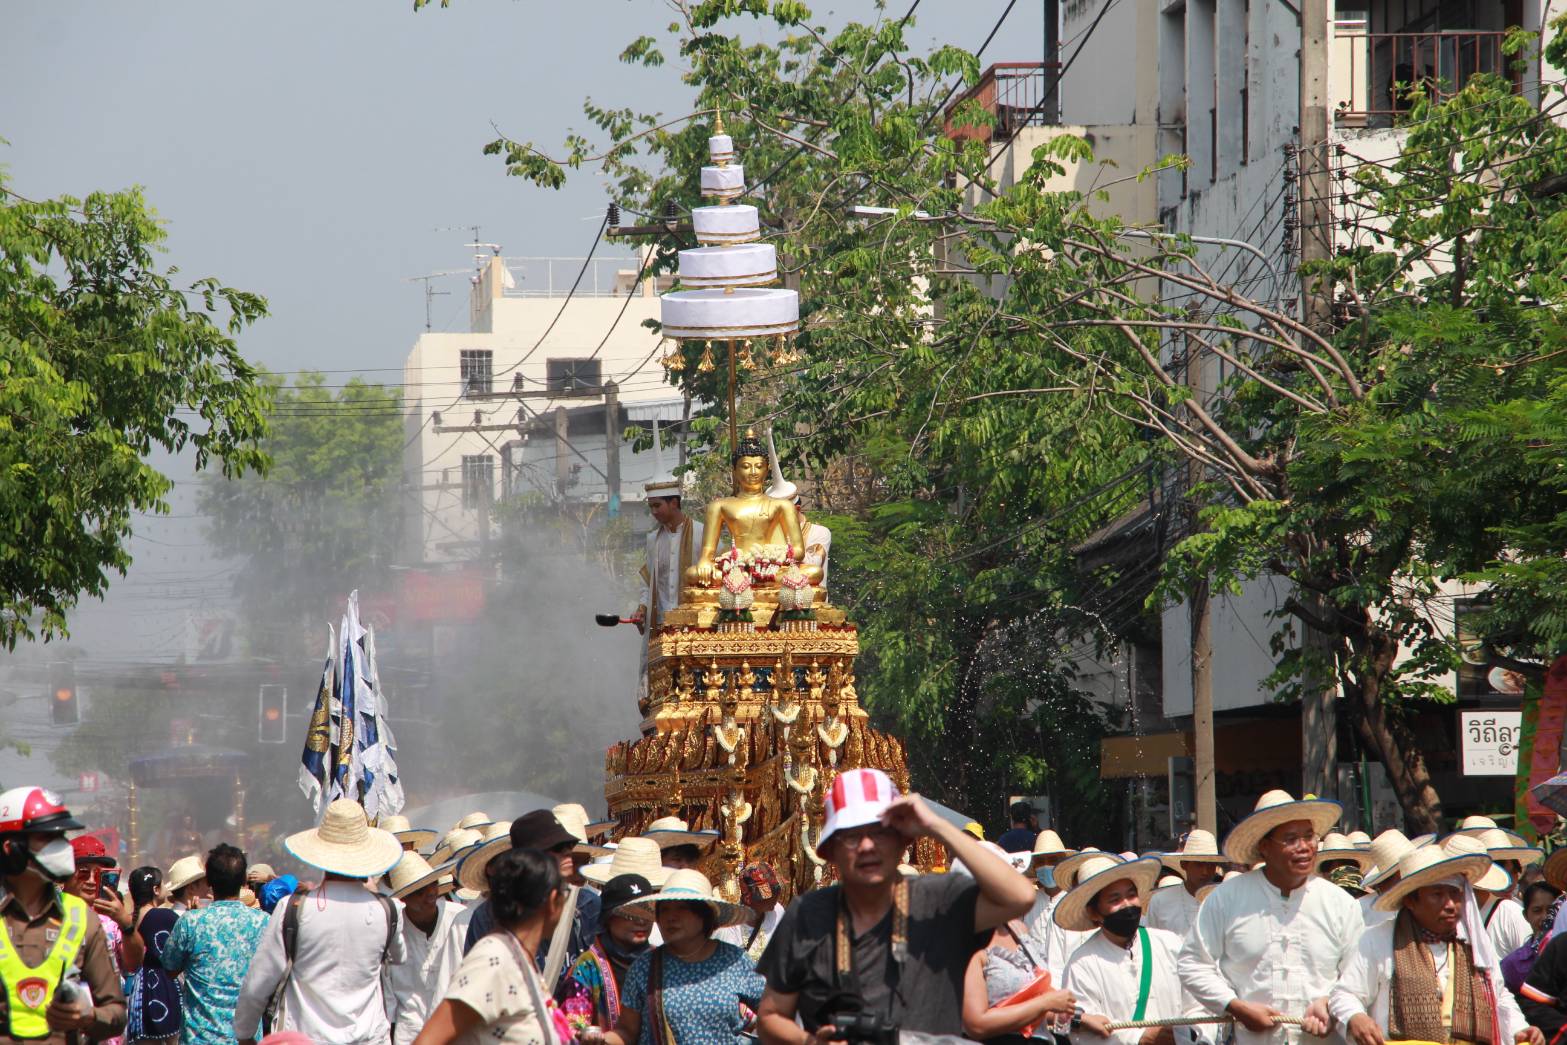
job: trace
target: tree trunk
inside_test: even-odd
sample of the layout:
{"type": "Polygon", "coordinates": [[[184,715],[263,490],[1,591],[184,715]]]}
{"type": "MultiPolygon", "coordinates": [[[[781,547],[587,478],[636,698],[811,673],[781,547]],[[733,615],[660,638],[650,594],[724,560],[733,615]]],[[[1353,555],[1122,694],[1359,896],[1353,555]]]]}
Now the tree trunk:
{"type": "Polygon", "coordinates": [[[1391,670],[1398,643],[1374,628],[1367,627],[1363,664],[1367,666],[1358,686],[1347,686],[1358,700],[1357,728],[1363,741],[1376,753],[1385,768],[1405,814],[1409,834],[1440,832],[1442,823],[1441,800],[1433,785],[1423,757],[1407,728],[1381,700],[1382,682],[1391,670]]]}

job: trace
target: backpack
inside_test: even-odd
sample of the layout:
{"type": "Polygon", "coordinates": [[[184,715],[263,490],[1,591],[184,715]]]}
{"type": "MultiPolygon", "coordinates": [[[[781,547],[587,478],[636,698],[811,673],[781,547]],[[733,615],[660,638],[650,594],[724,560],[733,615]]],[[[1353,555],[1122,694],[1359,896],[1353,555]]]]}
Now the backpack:
{"type": "MultiPolygon", "coordinates": [[[[282,926],[282,936],[286,962],[283,975],[274,991],[263,1017],[263,1023],[268,1032],[275,1027],[282,1005],[283,995],[292,976],[297,947],[300,909],[308,893],[303,891],[292,894],[288,899],[282,926]]],[[[387,932],[381,956],[381,965],[385,967],[397,928],[397,917],[395,908],[388,897],[372,894],[384,910],[387,926],[387,932]]]]}

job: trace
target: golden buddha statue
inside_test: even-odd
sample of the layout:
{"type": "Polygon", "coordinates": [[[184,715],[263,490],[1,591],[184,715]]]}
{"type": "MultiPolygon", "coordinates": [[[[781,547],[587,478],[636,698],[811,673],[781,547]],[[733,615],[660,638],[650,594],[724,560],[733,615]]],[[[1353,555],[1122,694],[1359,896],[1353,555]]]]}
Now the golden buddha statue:
{"type": "Polygon", "coordinates": [[[731,546],[743,553],[754,553],[769,545],[769,535],[781,532],[788,558],[799,565],[812,584],[820,584],[821,567],[803,563],[804,546],[797,513],[792,502],[771,497],[765,493],[769,472],[767,450],[749,428],[732,453],[735,494],[711,501],[706,510],[703,546],[697,562],[687,569],[685,583],[701,587],[714,587],[721,577],[715,566],[721,530],[728,532],[731,546]]]}

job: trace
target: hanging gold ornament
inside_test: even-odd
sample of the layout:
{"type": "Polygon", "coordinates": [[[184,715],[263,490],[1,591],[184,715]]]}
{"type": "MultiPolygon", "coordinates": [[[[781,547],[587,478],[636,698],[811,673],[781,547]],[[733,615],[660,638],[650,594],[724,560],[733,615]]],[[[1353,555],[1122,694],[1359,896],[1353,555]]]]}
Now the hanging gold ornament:
{"type": "Polygon", "coordinates": [[[710,373],[716,369],[716,365],[711,352],[711,343],[706,343],[702,355],[697,367],[698,372],[703,373],[710,373]]]}
{"type": "Polygon", "coordinates": [[[678,372],[685,369],[685,360],[678,341],[670,340],[665,354],[662,358],[662,362],[667,371],[678,372]]]}
{"type": "Polygon", "coordinates": [[[740,342],[742,343],[736,358],[738,364],[742,369],[749,370],[755,369],[755,362],[752,354],[750,342],[748,340],[740,342]]]}

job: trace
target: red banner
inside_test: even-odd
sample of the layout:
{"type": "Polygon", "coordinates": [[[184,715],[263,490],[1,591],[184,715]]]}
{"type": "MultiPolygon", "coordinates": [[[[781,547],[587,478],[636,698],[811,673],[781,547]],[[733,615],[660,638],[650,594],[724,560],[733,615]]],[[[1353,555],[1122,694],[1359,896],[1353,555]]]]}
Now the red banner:
{"type": "MultiPolygon", "coordinates": [[[[1546,674],[1542,696],[1538,706],[1538,717],[1533,734],[1529,768],[1529,785],[1531,789],[1561,772],[1560,749],[1567,722],[1567,654],[1554,660],[1546,674]]],[[[1528,818],[1538,834],[1543,835],[1553,830],[1557,821],[1557,813],[1541,804],[1531,791],[1527,797],[1528,818]]]]}

